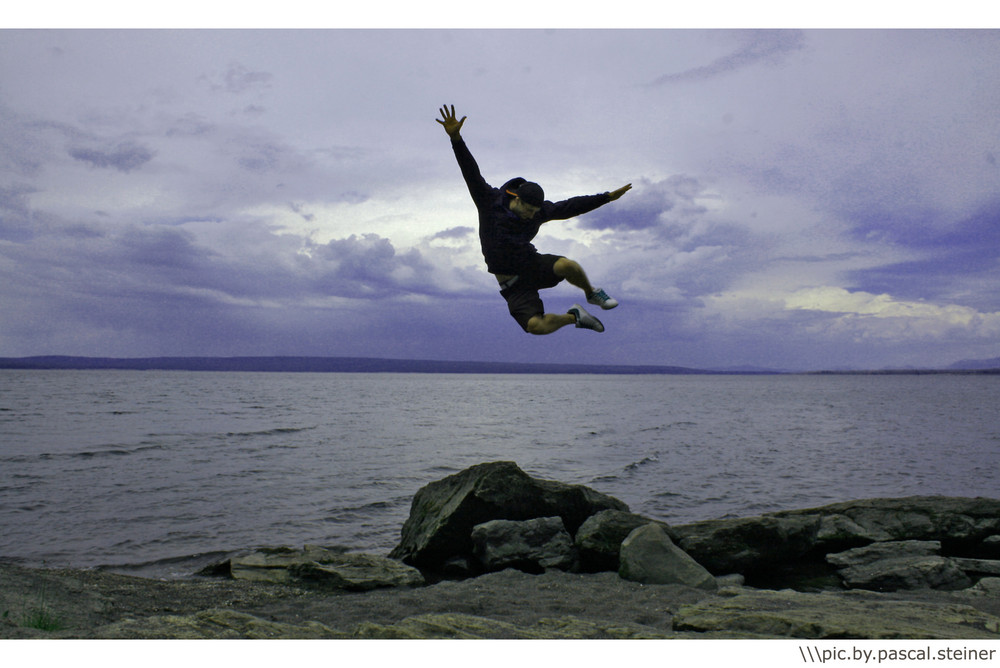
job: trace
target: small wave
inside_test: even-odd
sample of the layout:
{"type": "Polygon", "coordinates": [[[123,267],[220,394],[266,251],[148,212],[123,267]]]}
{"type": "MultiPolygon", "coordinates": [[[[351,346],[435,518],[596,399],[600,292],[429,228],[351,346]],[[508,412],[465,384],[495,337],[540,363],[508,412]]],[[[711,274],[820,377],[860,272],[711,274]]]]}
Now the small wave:
{"type": "Polygon", "coordinates": [[[642,467],[659,461],[659,453],[657,452],[638,461],[630,463],[624,467],[624,471],[631,472],[636,470],[642,467]]]}
{"type": "Polygon", "coordinates": [[[316,429],[316,426],[308,427],[281,427],[263,430],[243,432],[228,432],[219,436],[223,438],[245,438],[265,436],[272,436],[290,434],[316,429]]]}
{"type": "Polygon", "coordinates": [[[79,459],[86,460],[98,458],[126,456],[152,450],[159,450],[164,449],[165,445],[158,443],[146,443],[132,447],[120,446],[109,446],[105,448],[79,451],[75,452],[51,452],[28,456],[23,455],[4,459],[9,462],[17,460],[26,461],[35,459],[44,461],[53,460],[75,460],[79,459]]]}

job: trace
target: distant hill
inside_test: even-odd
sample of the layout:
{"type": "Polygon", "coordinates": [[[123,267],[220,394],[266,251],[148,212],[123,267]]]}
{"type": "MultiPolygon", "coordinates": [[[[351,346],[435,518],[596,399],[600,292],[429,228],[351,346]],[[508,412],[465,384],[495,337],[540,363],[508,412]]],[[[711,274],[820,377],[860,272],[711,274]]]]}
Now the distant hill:
{"type": "Polygon", "coordinates": [[[62,369],[79,370],[94,369],[274,372],[384,372],[407,373],[552,374],[701,374],[722,373],[674,366],[634,365],[604,365],[415,360],[349,357],[162,357],[140,358],[105,358],[58,356],[38,356],[19,358],[0,358],[0,368],[13,369],[62,369]]]}
{"type": "Polygon", "coordinates": [[[951,365],[947,368],[955,370],[973,370],[1000,369],[1000,357],[995,358],[976,360],[962,360],[951,365]]]}
{"type": "Polygon", "coordinates": [[[121,358],[60,356],[34,356],[15,358],[0,358],[0,369],[45,369],[86,370],[91,369],[266,372],[413,373],[500,374],[620,374],[643,375],[661,374],[688,375],[770,375],[803,373],[816,374],[877,374],[1000,373],[1000,358],[989,360],[967,360],[956,363],[947,368],[930,369],[836,370],[801,372],[744,366],[704,369],[673,366],[643,365],[606,365],[426,360],[413,360],[385,358],[280,356],[260,357],[167,357],[121,358]]]}

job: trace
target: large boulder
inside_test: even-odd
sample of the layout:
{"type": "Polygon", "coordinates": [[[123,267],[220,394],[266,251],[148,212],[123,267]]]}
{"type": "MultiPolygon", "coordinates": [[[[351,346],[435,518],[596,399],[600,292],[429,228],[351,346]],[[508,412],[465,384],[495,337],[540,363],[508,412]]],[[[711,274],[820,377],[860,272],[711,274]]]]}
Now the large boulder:
{"type": "Polygon", "coordinates": [[[412,502],[410,514],[402,527],[400,543],[390,552],[390,557],[402,560],[412,565],[433,570],[456,557],[471,555],[473,546],[471,536],[473,527],[496,519],[522,520],[559,516],[571,536],[589,516],[606,509],[628,511],[627,505],[619,500],[583,486],[533,478],[512,462],[494,462],[477,465],[456,474],[428,484],[417,492],[412,502]]]}
{"type": "Polygon", "coordinates": [[[621,543],[636,529],[647,524],[658,524],[669,536],[671,532],[669,526],[665,523],[655,521],[637,514],[618,510],[604,510],[593,515],[580,526],[575,537],[575,544],[578,551],[581,569],[589,572],[608,571],[618,571],[620,564],[621,543]]]}
{"type": "Polygon", "coordinates": [[[475,526],[472,531],[473,551],[484,571],[497,571],[510,567],[532,573],[539,573],[551,568],[570,570],[576,561],[572,538],[565,529],[562,518],[556,517],[520,521],[508,520],[494,520],[475,526]]]}
{"type": "Polygon", "coordinates": [[[347,553],[343,551],[307,545],[302,551],[289,548],[269,548],[231,559],[230,564],[231,575],[235,579],[281,583],[310,585],[350,591],[365,591],[385,587],[411,587],[425,584],[424,578],[418,570],[399,561],[378,555],[359,553],[347,553]]]}
{"type": "Polygon", "coordinates": [[[656,524],[648,524],[633,530],[621,545],[620,564],[620,576],[625,579],[644,584],[679,584],[715,592],[717,588],[716,580],[707,570],[674,544],[664,530],[656,524]]]}
{"type": "Polygon", "coordinates": [[[777,564],[791,563],[805,555],[814,547],[821,520],[816,516],[797,516],[787,517],[761,516],[757,517],[712,520],[671,527],[680,548],[714,574],[743,573],[772,568],[777,564]]]}

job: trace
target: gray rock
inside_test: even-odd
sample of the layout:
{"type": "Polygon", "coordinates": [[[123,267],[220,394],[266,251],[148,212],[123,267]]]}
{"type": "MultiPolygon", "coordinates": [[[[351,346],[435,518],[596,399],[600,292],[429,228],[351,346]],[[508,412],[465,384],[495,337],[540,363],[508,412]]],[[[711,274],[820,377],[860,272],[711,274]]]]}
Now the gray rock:
{"type": "Polygon", "coordinates": [[[878,560],[873,562],[845,568],[838,572],[846,587],[879,591],[891,591],[929,588],[933,589],[952,590],[963,589],[971,586],[972,582],[952,559],[939,556],[929,555],[892,558],[878,560]]]}
{"type": "Polygon", "coordinates": [[[127,619],[99,628],[95,635],[100,638],[111,639],[334,639],[350,639],[352,635],[334,630],[318,622],[310,621],[299,624],[293,624],[271,621],[229,609],[209,609],[186,615],[162,615],[127,619]]]}
{"type": "Polygon", "coordinates": [[[358,553],[350,553],[311,546],[307,546],[302,550],[283,548],[263,550],[241,557],[233,558],[230,563],[232,577],[236,579],[292,584],[304,584],[351,591],[365,591],[385,587],[410,587],[423,585],[425,580],[418,570],[399,561],[377,555],[358,553]]]}
{"type": "Polygon", "coordinates": [[[961,593],[979,596],[1000,597],[1000,577],[985,577],[978,582],[972,587],[961,593]]]}
{"type": "Polygon", "coordinates": [[[941,545],[940,541],[926,541],[909,540],[905,541],[891,541],[877,542],[864,547],[855,548],[842,552],[827,555],[826,561],[831,564],[842,568],[867,565],[882,560],[909,557],[936,555],[940,553],[941,545]]]}
{"type": "Polygon", "coordinates": [[[673,617],[674,631],[719,632],[741,632],[768,637],[788,637],[818,639],[1000,639],[1000,618],[966,605],[937,604],[887,599],[887,595],[868,592],[824,593],[805,593],[792,591],[742,590],[737,595],[710,597],[692,605],[682,606],[673,617]]]}
{"type": "Polygon", "coordinates": [[[620,553],[620,576],[625,579],[646,584],[682,584],[714,592],[718,587],[715,579],[707,570],[674,544],[664,530],[656,524],[648,524],[632,531],[622,543],[620,553]]]}
{"type": "Polygon", "coordinates": [[[878,541],[886,541],[892,538],[889,534],[875,527],[869,528],[862,526],[846,515],[836,514],[820,515],[820,525],[816,538],[818,544],[836,547],[860,545],[878,541]]]}
{"type": "Polygon", "coordinates": [[[939,556],[941,542],[934,540],[902,540],[877,542],[867,546],[827,555],[827,562],[840,568],[838,573],[847,587],[880,591],[891,591],[929,588],[950,590],[966,588],[972,584],[957,560],[939,556]]]}
{"type": "Polygon", "coordinates": [[[996,576],[1000,576],[1000,560],[991,560],[953,557],[952,559],[961,570],[970,575],[979,577],[986,576],[991,577],[996,576]]]}
{"type": "Polygon", "coordinates": [[[568,532],[572,535],[587,518],[601,510],[612,509],[628,511],[627,504],[584,486],[532,478],[512,462],[494,462],[474,466],[459,473],[431,483],[420,489],[414,497],[409,516],[403,525],[400,542],[389,555],[419,567],[434,568],[454,557],[468,555],[472,552],[471,532],[474,526],[496,519],[521,520],[557,516],[561,517],[568,532]]]}
{"type": "Polygon", "coordinates": [[[745,584],[745,577],[740,574],[727,574],[729,575],[716,576],[715,580],[720,589],[736,587],[743,587],[745,584]]]}
{"type": "Polygon", "coordinates": [[[876,542],[916,540],[935,540],[987,550],[991,537],[1000,534],[1000,499],[920,496],[916,497],[856,500],[815,508],[771,513],[760,517],[714,520],[670,527],[678,545],[713,573],[742,572],[770,569],[776,565],[794,563],[806,554],[836,552],[876,542]]]}
{"type": "Polygon", "coordinates": [[[575,542],[579,555],[581,568],[586,571],[594,572],[601,571],[618,571],[621,544],[633,530],[650,523],[659,524],[669,536],[671,532],[668,525],[636,514],[617,510],[604,510],[589,517],[579,528],[575,537],[575,542]]]}
{"type": "Polygon", "coordinates": [[[1000,557],[1000,535],[992,535],[982,539],[981,548],[985,555],[992,557],[1000,557]]]}
{"type": "MultiPolygon", "coordinates": [[[[848,520],[857,527],[853,534],[827,535],[819,545],[830,543],[835,550],[838,543],[864,544],[873,540],[948,540],[979,543],[990,536],[1000,533],[1000,500],[979,497],[973,498],[933,496],[915,496],[900,498],[877,498],[844,502],[816,508],[772,513],[773,517],[790,517],[813,516],[826,517],[839,516],[848,520]]],[[[840,529],[846,529],[849,525],[842,519],[840,529]]]]}
{"type": "Polygon", "coordinates": [[[365,639],[628,639],[659,639],[672,638],[674,634],[632,623],[597,622],[568,616],[553,618],[543,618],[532,624],[520,625],[485,617],[456,613],[431,613],[408,617],[391,624],[363,623],[355,630],[354,637],[365,639]]]}
{"type": "Polygon", "coordinates": [[[679,547],[710,571],[717,574],[744,573],[758,569],[771,568],[777,564],[790,563],[800,558],[814,547],[820,524],[819,516],[791,517],[762,516],[747,518],[713,520],[671,527],[679,547]]]}
{"type": "Polygon", "coordinates": [[[542,572],[550,567],[568,571],[575,563],[575,553],[572,540],[559,516],[521,521],[505,520],[494,520],[475,526],[471,534],[474,554],[485,571],[496,571],[511,567],[530,572],[542,572]]]}

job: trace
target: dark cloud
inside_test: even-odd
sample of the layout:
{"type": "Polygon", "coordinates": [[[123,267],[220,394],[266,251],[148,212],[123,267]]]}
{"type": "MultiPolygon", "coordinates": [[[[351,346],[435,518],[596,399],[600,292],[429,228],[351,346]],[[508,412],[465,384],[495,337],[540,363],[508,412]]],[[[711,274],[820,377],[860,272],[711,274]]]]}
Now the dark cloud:
{"type": "Polygon", "coordinates": [[[874,293],[888,293],[902,299],[940,301],[968,305],[982,311],[1000,311],[1000,293],[982,288],[996,281],[997,268],[1000,264],[1000,198],[980,208],[973,216],[953,224],[934,218],[930,212],[906,227],[904,221],[887,221],[881,216],[863,221],[856,233],[880,236],[897,246],[924,255],[922,259],[885,265],[852,273],[849,278],[858,289],[874,293]]]}
{"type": "Polygon", "coordinates": [[[802,49],[805,41],[805,34],[799,30],[760,30],[746,32],[743,43],[738,49],[706,65],[675,73],[664,75],[653,81],[651,85],[657,85],[699,81],[716,77],[759,63],[774,64],[779,62],[790,53],[802,49]]]}
{"type": "Polygon", "coordinates": [[[0,103],[0,173],[7,171],[26,177],[38,175],[48,150],[37,136],[37,129],[19,115],[14,113],[4,105],[0,103]]]}
{"type": "Polygon", "coordinates": [[[335,240],[318,248],[314,255],[317,265],[315,269],[321,272],[316,284],[323,294],[362,298],[377,298],[406,293],[425,293],[430,290],[432,267],[415,248],[399,255],[389,239],[371,233],[360,236],[352,235],[348,238],[335,240]]]}
{"type": "Polygon", "coordinates": [[[430,237],[431,240],[440,239],[462,239],[474,234],[475,232],[474,228],[466,226],[457,226],[436,233],[430,237]]]}
{"type": "Polygon", "coordinates": [[[261,143],[245,147],[244,153],[237,160],[238,164],[249,171],[256,172],[265,172],[277,170],[282,153],[282,149],[275,144],[267,143],[261,143]]]}
{"type": "Polygon", "coordinates": [[[73,147],[68,150],[69,155],[76,160],[87,163],[95,167],[114,169],[126,173],[139,169],[155,157],[153,151],[146,147],[131,141],[125,141],[108,148],[73,147]]]}
{"type": "Polygon", "coordinates": [[[188,113],[174,120],[165,132],[166,137],[195,137],[209,134],[215,128],[214,124],[198,114],[188,113]]]}
{"type": "Polygon", "coordinates": [[[637,183],[631,192],[611,206],[603,207],[580,218],[578,224],[581,229],[626,231],[655,230],[660,235],[672,236],[678,234],[678,227],[705,213],[705,207],[696,201],[704,194],[705,188],[693,177],[675,175],[657,182],[651,182],[645,179],[637,183]]]}
{"type": "Polygon", "coordinates": [[[214,88],[224,90],[230,93],[242,93],[254,88],[263,87],[268,87],[273,77],[270,73],[259,71],[252,71],[240,63],[232,63],[223,75],[220,83],[215,84],[214,88]]]}
{"type": "Polygon", "coordinates": [[[6,187],[0,186],[0,239],[11,241],[23,241],[29,239],[33,236],[32,219],[28,196],[36,190],[32,187],[21,183],[6,187]]]}

